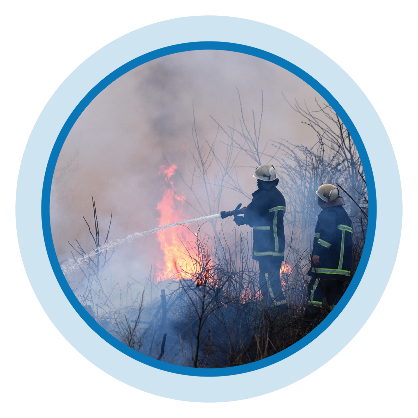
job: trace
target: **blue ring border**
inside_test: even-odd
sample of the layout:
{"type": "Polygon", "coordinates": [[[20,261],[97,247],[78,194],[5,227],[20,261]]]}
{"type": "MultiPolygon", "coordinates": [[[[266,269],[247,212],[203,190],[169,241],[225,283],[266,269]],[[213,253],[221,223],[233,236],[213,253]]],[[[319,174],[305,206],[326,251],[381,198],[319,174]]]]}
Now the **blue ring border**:
{"type": "Polygon", "coordinates": [[[387,133],[377,113],[364,93],[345,71],[327,56],[308,43],[280,29],[258,22],[245,19],[222,16],[194,16],[163,21],[133,31],[104,46],[82,63],[68,76],[51,97],[39,117],[28,140],[22,159],[16,190],[16,229],[23,263],[32,288],[49,319],[69,343],[90,362],[114,378],[142,391],[171,399],[193,402],[228,402],[256,397],[278,390],[302,379],[321,367],[341,351],[357,334],[373,312],[386,287],[394,267],[400,242],[402,219],[402,201],[400,177],[395,155],[387,133]],[[198,49],[222,49],[256,56],[281,66],[304,80],[323,96],[337,112],[354,138],[362,160],[368,184],[370,207],[367,240],[357,273],[342,300],[324,322],[302,340],[280,353],[262,361],[234,368],[210,370],[185,368],[166,364],[136,353],[117,341],[96,324],[80,305],[68,286],[57,261],[52,241],[49,219],[49,196],[53,173],[60,150],[71,128],[90,101],[114,80],[139,65],[165,55],[198,49]],[[387,203],[383,198],[391,191],[391,222],[387,223],[387,203]],[[205,378],[205,391],[190,379],[205,378]]]}

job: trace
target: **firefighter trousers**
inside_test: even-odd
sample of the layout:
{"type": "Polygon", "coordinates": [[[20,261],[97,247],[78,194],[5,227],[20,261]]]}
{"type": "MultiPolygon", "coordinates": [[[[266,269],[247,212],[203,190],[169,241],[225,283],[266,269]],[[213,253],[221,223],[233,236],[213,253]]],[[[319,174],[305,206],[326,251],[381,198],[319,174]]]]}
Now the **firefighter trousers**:
{"type": "Polygon", "coordinates": [[[308,306],[312,306],[321,308],[324,302],[330,307],[332,308],[336,305],[343,295],[349,283],[350,278],[346,276],[340,276],[338,275],[331,278],[320,275],[312,278],[308,286],[308,306]]]}
{"type": "Polygon", "coordinates": [[[260,290],[264,300],[268,305],[272,304],[277,305],[286,304],[286,302],[282,289],[280,277],[280,270],[284,257],[266,256],[258,258],[260,271],[259,278],[260,290]]]}

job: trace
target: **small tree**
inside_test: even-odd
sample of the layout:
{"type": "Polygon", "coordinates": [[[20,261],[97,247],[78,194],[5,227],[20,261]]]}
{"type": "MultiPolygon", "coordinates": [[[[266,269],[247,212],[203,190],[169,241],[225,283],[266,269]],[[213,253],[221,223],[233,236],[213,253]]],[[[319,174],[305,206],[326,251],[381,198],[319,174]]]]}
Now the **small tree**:
{"type": "MultiPolygon", "coordinates": [[[[82,280],[80,280],[80,286],[74,291],[82,306],[91,306],[96,317],[101,313],[105,312],[109,314],[110,312],[116,310],[107,292],[103,289],[102,278],[105,267],[108,263],[114,252],[102,251],[98,252],[93,256],[85,257],[92,252],[87,250],[80,244],[79,240],[75,239],[76,245],[69,243],[72,249],[71,254],[74,261],[82,275],[82,280]],[[85,259],[85,264],[78,264],[76,260],[78,256],[85,259]]],[[[93,229],[83,215],[84,220],[94,244],[93,248],[98,249],[108,241],[112,220],[112,215],[111,213],[108,229],[104,240],[101,244],[100,230],[96,206],[94,199],[92,196],[93,218],[94,225],[93,229]]]]}

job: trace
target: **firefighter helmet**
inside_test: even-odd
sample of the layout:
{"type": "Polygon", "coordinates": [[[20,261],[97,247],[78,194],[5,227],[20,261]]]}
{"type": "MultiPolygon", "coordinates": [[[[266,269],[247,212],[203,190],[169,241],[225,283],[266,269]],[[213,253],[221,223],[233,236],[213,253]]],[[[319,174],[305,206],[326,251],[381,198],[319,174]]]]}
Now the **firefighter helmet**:
{"type": "Polygon", "coordinates": [[[276,171],[273,165],[262,165],[255,169],[255,171],[253,177],[259,180],[266,181],[273,181],[277,178],[276,175],[276,171]]]}
{"type": "Polygon", "coordinates": [[[339,195],[339,191],[337,187],[331,184],[323,184],[317,189],[316,194],[321,200],[325,202],[329,202],[333,201],[337,199],[339,195]]]}

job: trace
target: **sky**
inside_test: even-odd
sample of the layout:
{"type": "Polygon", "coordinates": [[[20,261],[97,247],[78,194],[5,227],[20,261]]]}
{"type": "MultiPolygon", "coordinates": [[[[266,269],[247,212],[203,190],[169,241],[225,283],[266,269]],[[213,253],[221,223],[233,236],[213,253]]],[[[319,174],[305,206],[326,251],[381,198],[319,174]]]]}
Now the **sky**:
{"type": "MultiPolygon", "coordinates": [[[[315,144],[315,134],[301,122],[301,116],[290,107],[295,101],[312,108],[316,100],[325,103],[319,94],[303,81],[283,68],[258,58],[239,53],[224,51],[193,51],[179,53],[154,60],[132,70],[115,81],[99,94],[85,110],[74,125],[65,142],[57,163],[51,191],[51,229],[59,262],[71,258],[69,242],[79,241],[85,250],[91,250],[94,246],[83,218],[93,225],[92,196],[96,202],[101,236],[105,237],[111,213],[112,221],[109,238],[113,240],[158,226],[160,213],[156,209],[167,187],[161,168],[173,164],[177,166],[177,172],[170,178],[177,193],[196,205],[183,180],[188,184],[194,166],[192,154],[194,148],[192,132],[194,125],[201,145],[217,139],[217,154],[224,158],[223,144],[228,138],[221,130],[229,131],[234,126],[239,132],[242,118],[251,131],[254,117],[258,127],[262,113],[261,144],[284,139],[294,144],[315,144]]],[[[152,264],[163,258],[155,233],[120,247],[115,254],[109,274],[124,280],[129,276],[140,279],[148,274],[152,264]]],[[[238,176],[243,189],[249,196],[256,188],[253,172],[257,163],[239,155],[236,163],[238,176]]],[[[239,203],[248,204],[249,200],[238,193],[225,193],[220,210],[231,210],[239,203]]],[[[182,205],[182,215],[187,219],[200,216],[188,203],[182,205]]],[[[196,194],[202,193],[200,184],[196,184],[196,194]]]]}

